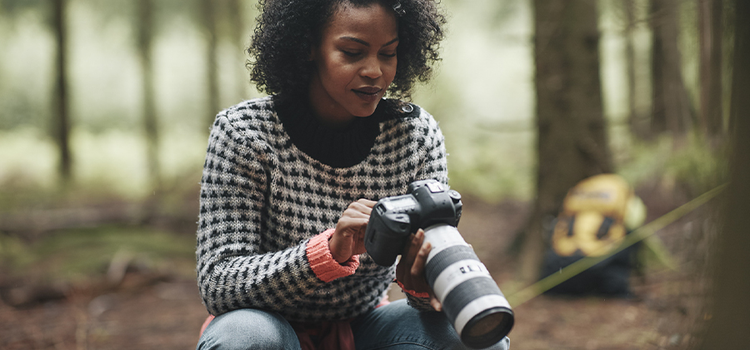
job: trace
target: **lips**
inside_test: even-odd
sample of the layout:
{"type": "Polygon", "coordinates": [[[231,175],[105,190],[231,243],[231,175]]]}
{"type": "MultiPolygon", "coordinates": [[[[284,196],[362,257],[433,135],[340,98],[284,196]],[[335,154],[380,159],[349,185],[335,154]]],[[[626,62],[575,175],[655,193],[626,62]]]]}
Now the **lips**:
{"type": "Polygon", "coordinates": [[[370,86],[372,87],[363,87],[356,89],[354,89],[354,93],[355,92],[366,94],[376,94],[381,91],[381,88],[374,86],[370,86]]]}
{"type": "Polygon", "coordinates": [[[379,94],[382,90],[381,88],[373,86],[367,86],[359,88],[352,90],[357,96],[367,102],[373,102],[379,100],[379,94]]]}

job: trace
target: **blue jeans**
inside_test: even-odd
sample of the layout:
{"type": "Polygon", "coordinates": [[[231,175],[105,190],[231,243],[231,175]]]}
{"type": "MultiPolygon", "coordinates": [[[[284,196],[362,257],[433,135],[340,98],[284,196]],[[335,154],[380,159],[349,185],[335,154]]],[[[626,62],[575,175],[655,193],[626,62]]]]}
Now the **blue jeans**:
{"type": "MultiPolygon", "coordinates": [[[[454,329],[443,313],[431,312],[420,312],[406,304],[405,299],[401,299],[357,317],[351,324],[357,350],[384,350],[465,349],[454,329]]],[[[300,345],[293,328],[284,318],[275,313],[254,309],[240,309],[219,316],[211,322],[204,332],[197,346],[197,350],[220,349],[296,349],[300,349],[300,345]]],[[[507,337],[488,349],[497,350],[508,350],[509,341],[507,337]]]]}

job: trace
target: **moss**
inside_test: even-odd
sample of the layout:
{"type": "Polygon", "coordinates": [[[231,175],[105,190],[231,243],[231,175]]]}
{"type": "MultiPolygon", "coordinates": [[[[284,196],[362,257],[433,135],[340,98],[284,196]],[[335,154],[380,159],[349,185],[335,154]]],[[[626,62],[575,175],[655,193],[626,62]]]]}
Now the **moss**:
{"type": "Polygon", "coordinates": [[[187,273],[191,274],[194,269],[194,257],[195,241],[193,236],[185,235],[176,235],[171,233],[152,229],[135,227],[101,227],[88,229],[68,230],[51,233],[33,242],[24,242],[16,237],[0,236],[0,259],[10,275],[19,278],[35,278],[50,281],[75,281],[100,276],[106,273],[108,267],[117,254],[128,254],[132,259],[132,263],[140,268],[158,270],[182,275],[187,273]]]}

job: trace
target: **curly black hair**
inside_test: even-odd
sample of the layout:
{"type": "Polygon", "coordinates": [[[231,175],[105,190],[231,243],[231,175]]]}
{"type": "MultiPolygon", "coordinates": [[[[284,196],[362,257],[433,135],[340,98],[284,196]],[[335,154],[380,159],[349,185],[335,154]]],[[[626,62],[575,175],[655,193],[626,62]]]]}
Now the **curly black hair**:
{"type": "Polygon", "coordinates": [[[252,79],[259,91],[269,94],[300,95],[307,91],[314,67],[313,63],[308,59],[312,46],[320,43],[322,30],[336,10],[346,3],[360,8],[378,2],[387,8],[393,8],[397,16],[399,44],[397,48],[397,69],[395,77],[388,90],[389,96],[409,100],[411,97],[411,91],[415,81],[426,82],[431,78],[433,63],[440,60],[439,51],[440,43],[444,37],[444,27],[446,20],[436,0],[259,0],[260,13],[250,46],[247,50],[251,57],[247,64],[252,79]]]}

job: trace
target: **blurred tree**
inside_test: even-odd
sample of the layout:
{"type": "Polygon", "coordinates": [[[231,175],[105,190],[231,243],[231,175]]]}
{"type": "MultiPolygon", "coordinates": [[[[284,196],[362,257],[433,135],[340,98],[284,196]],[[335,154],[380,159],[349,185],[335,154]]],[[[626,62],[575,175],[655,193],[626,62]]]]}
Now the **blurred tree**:
{"type": "MultiPolygon", "coordinates": [[[[245,44],[244,39],[246,35],[245,28],[245,21],[243,15],[241,0],[227,0],[228,22],[230,26],[229,31],[229,38],[236,49],[240,57],[244,57],[245,44]]],[[[236,93],[240,99],[245,98],[245,92],[248,79],[237,79],[236,93]]],[[[237,72],[238,76],[246,77],[248,73],[244,70],[245,66],[243,61],[243,64],[237,66],[237,72]]]]}
{"type": "Polygon", "coordinates": [[[596,0],[556,1],[534,0],[535,51],[534,60],[536,69],[535,84],[536,92],[537,160],[536,199],[526,229],[521,256],[520,274],[523,281],[528,282],[537,278],[544,248],[545,221],[556,215],[568,190],[584,178],[598,174],[614,171],[607,139],[606,123],[604,118],[600,76],[598,18],[596,0]]]}
{"type": "Polygon", "coordinates": [[[0,16],[11,16],[18,13],[22,10],[30,8],[37,8],[44,3],[44,0],[0,0],[0,16]]]}
{"type": "Polygon", "coordinates": [[[746,132],[750,129],[750,72],[750,35],[750,2],[743,0],[734,0],[735,12],[735,19],[734,65],[732,77],[732,92],[730,112],[732,153],[730,157],[731,174],[729,184],[725,192],[722,228],[712,255],[715,263],[713,276],[714,280],[711,306],[712,312],[707,331],[698,349],[739,349],[746,348],[750,342],[750,333],[746,330],[750,322],[750,300],[748,296],[750,292],[750,258],[750,237],[747,233],[747,215],[750,210],[750,153],[750,141],[746,132]]]}
{"type": "Polygon", "coordinates": [[[643,84],[639,78],[643,75],[639,66],[642,55],[639,49],[639,41],[643,41],[639,35],[643,30],[647,15],[648,0],[623,0],[617,1],[600,2],[602,16],[611,17],[617,26],[621,30],[620,34],[624,45],[624,73],[625,81],[621,86],[625,89],[627,105],[626,115],[628,127],[631,135],[641,139],[647,139],[650,128],[650,117],[640,106],[646,105],[645,96],[639,91],[639,87],[643,84]]]}
{"type": "Polygon", "coordinates": [[[627,78],[628,106],[629,112],[628,119],[631,131],[634,130],[637,118],[636,113],[636,93],[635,86],[636,82],[635,73],[635,52],[633,43],[634,39],[633,35],[635,22],[635,0],[624,0],[624,6],[626,21],[624,33],[625,39],[626,71],[627,78]]]}
{"type": "Polygon", "coordinates": [[[142,71],[143,124],[146,141],[146,152],[148,172],[152,188],[157,189],[161,189],[161,173],[158,153],[159,143],[159,136],[158,123],[155,106],[154,85],[154,77],[151,58],[154,21],[153,15],[154,11],[152,0],[139,0],[137,10],[139,24],[137,27],[137,42],[139,58],[142,71]]]}
{"type": "Polygon", "coordinates": [[[644,138],[647,129],[642,125],[643,116],[638,114],[637,102],[636,77],[636,54],[634,45],[635,41],[635,30],[638,20],[636,4],[636,0],[624,0],[623,7],[625,18],[624,34],[625,44],[625,56],[628,98],[628,124],[631,132],[635,137],[644,138]]]}
{"type": "Polygon", "coordinates": [[[70,143],[70,134],[71,124],[69,116],[68,80],[67,71],[67,50],[68,48],[66,24],[66,0],[52,0],[52,26],[55,36],[56,49],[55,68],[55,91],[53,99],[53,115],[56,116],[53,126],[53,134],[58,146],[59,156],[59,172],[61,177],[64,182],[68,182],[72,176],[72,159],[70,143]]]}
{"type": "Polygon", "coordinates": [[[219,90],[217,56],[217,49],[218,39],[216,21],[216,0],[200,0],[200,7],[205,36],[207,42],[205,54],[206,60],[206,80],[208,89],[207,94],[208,102],[207,106],[208,110],[206,114],[209,118],[208,125],[212,125],[214,120],[215,115],[219,112],[220,107],[219,96],[219,90]]]}
{"type": "Polygon", "coordinates": [[[723,132],[722,89],[722,34],[723,0],[698,0],[700,47],[700,113],[702,128],[708,137],[717,141],[723,132]]]}
{"type": "Polygon", "coordinates": [[[651,130],[652,135],[657,135],[665,132],[669,132],[676,136],[683,135],[692,127],[692,120],[694,115],[692,105],[683,81],[681,57],[678,45],[678,20],[679,0],[651,0],[650,7],[650,22],[652,30],[652,103],[651,130]]]}

